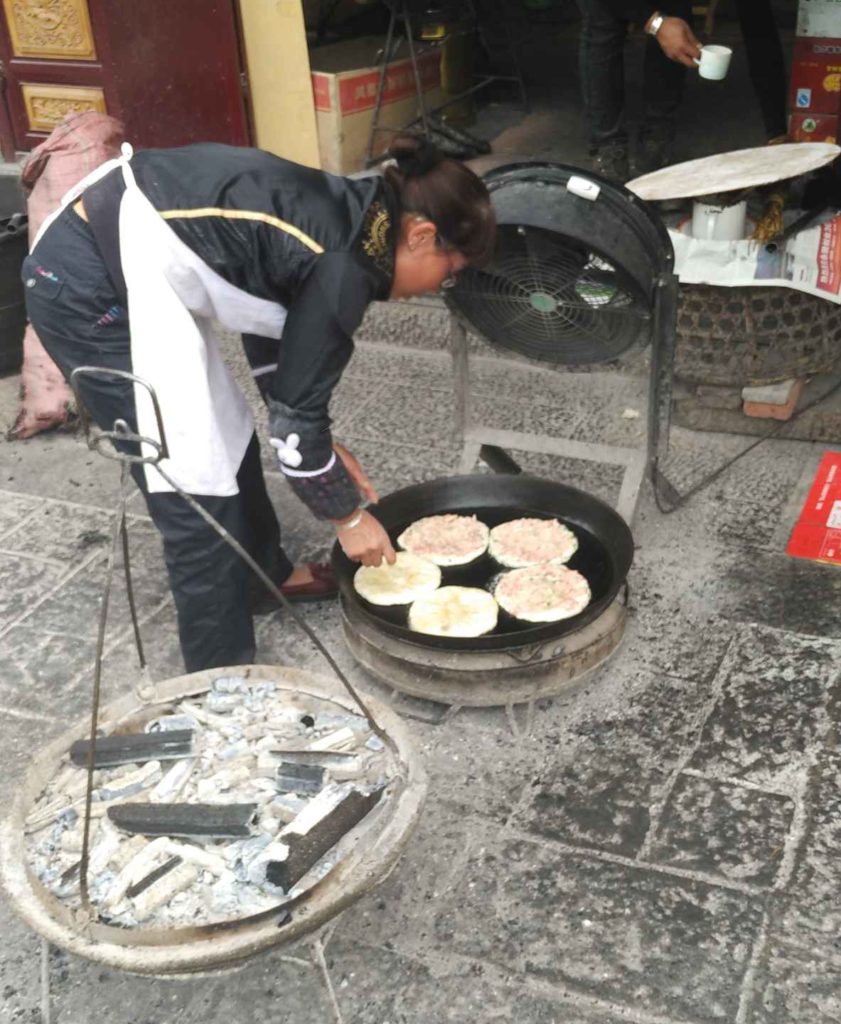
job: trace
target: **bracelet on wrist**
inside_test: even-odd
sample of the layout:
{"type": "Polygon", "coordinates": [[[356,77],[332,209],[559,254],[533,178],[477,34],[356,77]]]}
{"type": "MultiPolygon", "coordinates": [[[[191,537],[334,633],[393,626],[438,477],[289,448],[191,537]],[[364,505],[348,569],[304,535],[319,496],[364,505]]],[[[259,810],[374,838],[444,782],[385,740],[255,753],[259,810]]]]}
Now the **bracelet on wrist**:
{"type": "Polygon", "coordinates": [[[336,529],[339,530],[351,529],[359,525],[362,520],[364,512],[364,509],[359,509],[355,515],[351,519],[344,522],[336,524],[336,529]]]}

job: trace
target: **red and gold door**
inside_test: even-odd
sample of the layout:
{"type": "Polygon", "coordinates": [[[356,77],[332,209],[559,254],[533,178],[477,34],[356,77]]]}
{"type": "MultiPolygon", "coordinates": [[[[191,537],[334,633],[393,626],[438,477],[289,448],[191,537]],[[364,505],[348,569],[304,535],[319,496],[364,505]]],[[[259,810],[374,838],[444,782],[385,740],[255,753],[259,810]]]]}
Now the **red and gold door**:
{"type": "Polygon", "coordinates": [[[244,93],[244,71],[236,0],[0,0],[0,57],[3,67],[6,126],[0,110],[0,135],[5,134],[5,149],[29,150],[39,143],[68,113],[91,109],[109,113],[125,122],[126,137],[137,146],[171,146],[197,141],[218,141],[241,145],[250,142],[251,134],[244,93]]]}

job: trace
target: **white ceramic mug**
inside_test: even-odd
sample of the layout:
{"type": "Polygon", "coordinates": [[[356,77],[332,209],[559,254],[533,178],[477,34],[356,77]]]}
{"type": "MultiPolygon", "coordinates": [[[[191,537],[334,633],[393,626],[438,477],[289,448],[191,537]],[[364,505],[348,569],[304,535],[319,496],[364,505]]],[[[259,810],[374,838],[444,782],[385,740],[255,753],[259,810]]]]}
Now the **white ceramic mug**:
{"type": "Polygon", "coordinates": [[[739,240],[745,238],[747,202],[743,201],[726,207],[700,202],[693,203],[692,228],[692,237],[707,240],[739,240]]]}
{"type": "Polygon", "coordinates": [[[718,45],[706,45],[701,48],[701,57],[693,60],[698,67],[700,77],[711,80],[720,80],[726,77],[733,51],[729,47],[718,45]]]}

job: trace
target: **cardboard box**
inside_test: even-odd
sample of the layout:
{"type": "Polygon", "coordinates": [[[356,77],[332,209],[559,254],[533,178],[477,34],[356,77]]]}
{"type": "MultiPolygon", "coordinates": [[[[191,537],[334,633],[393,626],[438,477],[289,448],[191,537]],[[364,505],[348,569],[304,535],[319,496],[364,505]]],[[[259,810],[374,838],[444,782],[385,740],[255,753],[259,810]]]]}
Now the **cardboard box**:
{"type": "Polygon", "coordinates": [[[841,0],[799,0],[796,35],[804,37],[823,37],[836,38],[841,37],[841,0]]]}
{"type": "Polygon", "coordinates": [[[841,452],[829,451],[824,454],[808,496],[789,540],[786,551],[790,556],[841,565],[841,452]]]}
{"type": "Polygon", "coordinates": [[[825,142],[835,144],[838,138],[838,115],[802,113],[792,113],[789,122],[789,136],[792,141],[799,142],[825,142]]]}
{"type": "MultiPolygon", "coordinates": [[[[331,173],[346,174],[364,169],[380,73],[376,58],[384,43],[381,37],[364,37],[311,50],[310,60],[322,169],[331,173]]],[[[402,128],[418,116],[419,110],[412,64],[404,48],[399,59],[388,64],[379,120],[379,127],[402,128]]],[[[426,109],[431,109],[442,102],[439,47],[426,47],[418,50],[418,64],[426,109]]],[[[384,132],[375,137],[374,155],[386,148],[391,135],[384,132]]]]}
{"type": "Polygon", "coordinates": [[[841,38],[798,39],[795,43],[791,75],[790,106],[792,111],[806,111],[813,113],[838,114],[841,109],[841,38]]]}

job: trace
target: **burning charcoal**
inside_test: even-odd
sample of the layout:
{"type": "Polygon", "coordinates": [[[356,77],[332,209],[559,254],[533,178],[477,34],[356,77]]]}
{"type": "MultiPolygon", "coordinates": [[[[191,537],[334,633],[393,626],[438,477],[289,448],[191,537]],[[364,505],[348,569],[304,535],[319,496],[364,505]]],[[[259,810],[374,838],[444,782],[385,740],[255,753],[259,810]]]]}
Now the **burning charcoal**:
{"type": "Polygon", "coordinates": [[[328,734],[314,741],[308,745],[308,749],[312,751],[329,751],[354,746],[356,742],[356,737],[352,729],[346,727],[328,734]]]}
{"type": "Polygon", "coordinates": [[[318,730],[329,729],[340,729],[344,727],[348,727],[355,731],[369,731],[370,727],[366,719],[358,715],[319,711],[315,718],[314,728],[318,730]]]}
{"type": "Polygon", "coordinates": [[[199,878],[200,872],[193,864],[180,864],[153,884],[132,901],[133,911],[138,921],[143,921],[152,915],[154,911],[170,902],[174,896],[193,885],[199,878]]]}
{"type": "MultiPolygon", "coordinates": [[[[105,860],[103,866],[107,866],[117,873],[121,872],[137,855],[150,844],[144,836],[133,836],[126,840],[116,830],[111,829],[108,833],[109,841],[107,849],[112,851],[105,860]],[[110,842],[111,838],[116,841],[116,847],[110,842]]],[[[94,873],[95,858],[98,852],[98,848],[92,855],[91,862],[91,873],[94,873]]]]}
{"type": "Polygon", "coordinates": [[[128,887],[125,896],[131,899],[139,895],[153,884],[180,864],[182,863],[180,857],[173,856],[163,863],[137,882],[128,887]]]}
{"type": "Polygon", "coordinates": [[[130,797],[153,785],[161,779],[161,767],[159,761],[155,760],[147,763],[135,771],[124,773],[106,783],[93,794],[93,799],[97,801],[110,801],[130,797]]]}
{"type": "Polygon", "coordinates": [[[185,759],[174,764],[157,784],[149,795],[150,802],[157,803],[172,802],[182,792],[192,773],[195,761],[191,759],[185,759]]]}
{"type": "Polygon", "coordinates": [[[150,721],[145,728],[145,732],[152,733],[180,731],[198,731],[199,723],[193,716],[185,714],[174,714],[150,721]]]}
{"type": "MultiPolygon", "coordinates": [[[[59,841],[59,845],[62,852],[70,854],[80,854],[82,850],[83,840],[83,822],[79,822],[77,827],[69,829],[62,834],[59,841]]],[[[96,839],[100,824],[98,820],[91,821],[89,845],[92,849],[96,839]]]]}
{"type": "Polygon", "coordinates": [[[241,756],[250,752],[250,748],[248,742],[245,738],[239,738],[220,751],[218,755],[220,760],[231,760],[241,756]]]}
{"type": "Polygon", "coordinates": [[[275,797],[272,801],[270,807],[273,815],[286,823],[291,822],[303,809],[306,805],[306,801],[292,794],[283,794],[275,797]]]}
{"type": "Polygon", "coordinates": [[[282,792],[305,793],[316,793],[322,788],[324,779],[325,769],[317,765],[298,764],[284,761],[277,767],[277,787],[282,792]]]}
{"type": "Polygon", "coordinates": [[[168,856],[168,839],[161,837],[151,842],[145,842],[136,854],[120,869],[102,902],[104,907],[110,910],[119,906],[123,901],[129,887],[144,877],[168,856]]]}
{"type": "MultiPolygon", "coordinates": [[[[169,760],[190,756],[193,751],[193,732],[186,730],[174,730],[169,732],[132,734],[100,737],[96,740],[95,766],[99,768],[156,760],[169,760]]],[[[84,740],[80,740],[71,745],[70,756],[74,764],[86,767],[91,742],[84,740]]]]}
{"type": "Polygon", "coordinates": [[[218,714],[225,714],[229,713],[242,705],[242,696],[236,693],[226,692],[209,692],[205,701],[205,707],[211,712],[218,714]]]}
{"type": "Polygon", "coordinates": [[[108,816],[113,823],[124,832],[154,836],[169,836],[235,838],[250,835],[257,805],[253,803],[243,804],[172,803],[144,804],[120,804],[109,809],[108,816]]]}
{"type": "Polygon", "coordinates": [[[348,763],[354,760],[356,755],[350,752],[304,749],[290,749],[276,748],[270,752],[276,758],[288,762],[300,764],[317,765],[324,767],[331,767],[348,763]]]}
{"type": "Polygon", "coordinates": [[[246,678],[239,676],[225,676],[214,679],[211,684],[211,692],[226,694],[234,694],[245,693],[248,689],[246,678]]]}
{"type": "Polygon", "coordinates": [[[225,769],[208,778],[199,780],[197,784],[197,794],[200,801],[207,801],[211,798],[232,788],[250,779],[252,774],[248,766],[244,764],[240,764],[225,769]]]}
{"type": "Polygon", "coordinates": [[[375,752],[380,752],[385,749],[385,745],[379,737],[372,734],[365,744],[366,748],[375,752]]]}
{"type": "Polygon", "coordinates": [[[326,786],[259,856],[249,868],[249,879],[256,884],[265,884],[288,891],[310,868],[348,832],[360,822],[379,800],[383,790],[378,788],[370,793],[364,793],[349,784],[326,786]]]}
{"type": "Polygon", "coordinates": [[[208,871],[219,877],[227,870],[225,860],[221,855],[204,849],[191,843],[179,843],[171,840],[168,849],[172,856],[177,856],[186,863],[194,864],[202,870],[208,871]]]}
{"type": "Polygon", "coordinates": [[[364,761],[359,758],[349,758],[332,765],[328,768],[330,780],[335,782],[352,781],[360,779],[364,775],[366,766],[364,761]]]}

